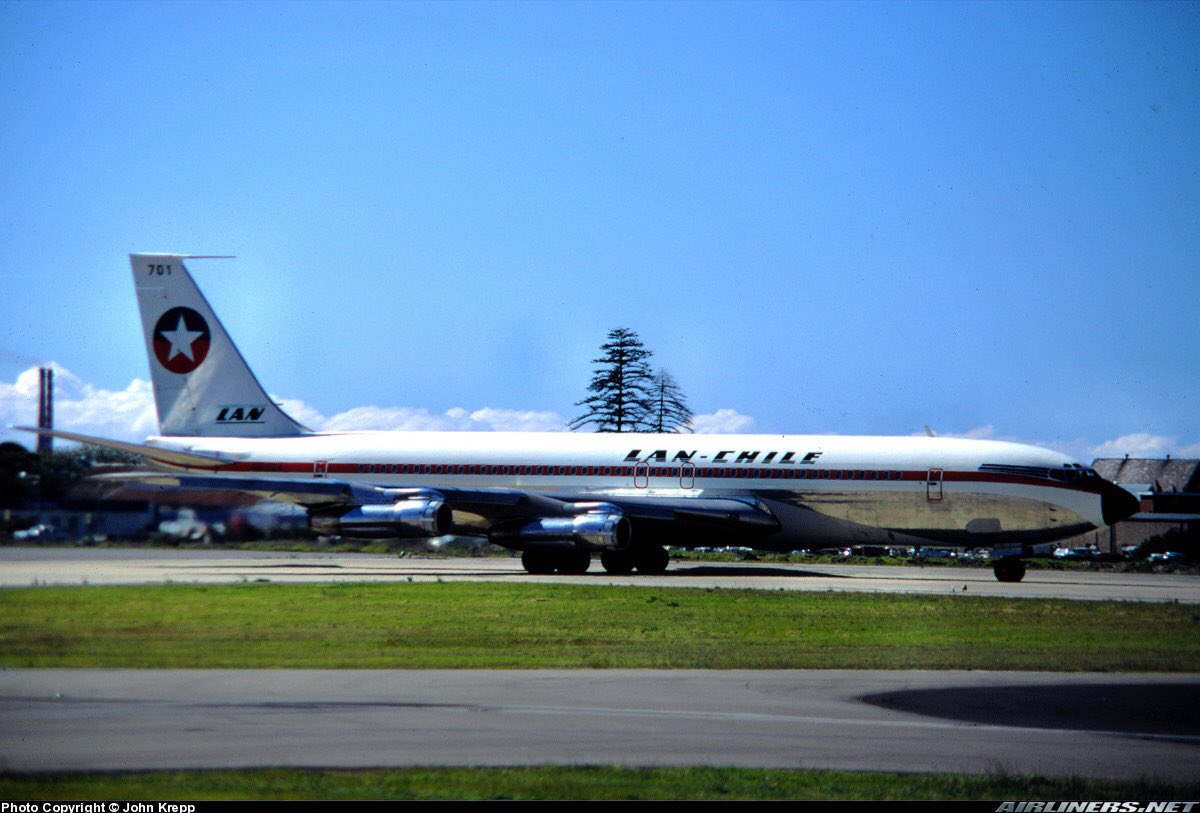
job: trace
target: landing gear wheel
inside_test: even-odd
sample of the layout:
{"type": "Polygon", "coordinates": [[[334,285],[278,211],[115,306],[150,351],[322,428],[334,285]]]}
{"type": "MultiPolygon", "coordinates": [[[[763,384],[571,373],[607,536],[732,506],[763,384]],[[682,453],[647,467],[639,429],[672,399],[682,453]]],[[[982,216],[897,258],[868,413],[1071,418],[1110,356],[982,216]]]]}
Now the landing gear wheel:
{"type": "Polygon", "coordinates": [[[636,559],[630,551],[614,551],[606,550],[601,552],[601,563],[607,573],[615,575],[628,575],[632,573],[636,564],[636,559]]]}
{"type": "Polygon", "coordinates": [[[522,553],[521,559],[522,564],[528,573],[540,575],[551,574],[555,572],[557,563],[554,556],[544,551],[531,550],[527,550],[522,553]]]}
{"type": "Polygon", "coordinates": [[[558,562],[557,569],[560,574],[573,575],[580,575],[586,573],[590,566],[591,562],[591,554],[585,551],[572,551],[561,554],[558,562]]]}
{"type": "Polygon", "coordinates": [[[639,550],[637,556],[636,567],[639,573],[647,575],[660,575],[666,571],[669,563],[669,555],[664,548],[656,546],[639,550]]]}
{"type": "Polygon", "coordinates": [[[1023,578],[1026,572],[1026,566],[1023,560],[1015,556],[1002,558],[995,563],[993,568],[996,579],[1001,582],[1020,582],[1023,578]]]}

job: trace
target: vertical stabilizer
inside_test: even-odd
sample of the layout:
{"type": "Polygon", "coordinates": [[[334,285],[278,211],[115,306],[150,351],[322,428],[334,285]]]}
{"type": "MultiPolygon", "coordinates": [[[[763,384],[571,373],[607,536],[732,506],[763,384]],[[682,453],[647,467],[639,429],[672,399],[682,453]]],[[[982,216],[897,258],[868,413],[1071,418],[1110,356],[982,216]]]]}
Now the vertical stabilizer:
{"type": "Polygon", "coordinates": [[[283,412],[266,394],[182,263],[186,256],[165,254],[130,254],[130,258],[142,321],[161,434],[171,436],[208,436],[263,437],[297,435],[307,431],[283,412]]]}

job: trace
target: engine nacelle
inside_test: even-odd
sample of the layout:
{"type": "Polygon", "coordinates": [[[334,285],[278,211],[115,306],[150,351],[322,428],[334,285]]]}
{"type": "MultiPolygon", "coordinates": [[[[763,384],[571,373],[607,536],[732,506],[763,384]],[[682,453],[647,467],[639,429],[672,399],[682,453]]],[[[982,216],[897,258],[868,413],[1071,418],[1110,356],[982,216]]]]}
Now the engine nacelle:
{"type": "Polygon", "coordinates": [[[628,519],[618,512],[592,512],[569,517],[556,517],[540,518],[520,525],[496,529],[491,532],[490,539],[493,543],[516,550],[549,549],[584,551],[623,550],[629,547],[632,537],[631,527],[628,519]]]}
{"type": "Polygon", "coordinates": [[[354,538],[372,539],[437,537],[449,533],[452,523],[452,511],[443,501],[432,499],[409,499],[390,504],[371,504],[355,507],[340,514],[310,514],[310,525],[315,532],[325,535],[337,535],[354,538]]]}

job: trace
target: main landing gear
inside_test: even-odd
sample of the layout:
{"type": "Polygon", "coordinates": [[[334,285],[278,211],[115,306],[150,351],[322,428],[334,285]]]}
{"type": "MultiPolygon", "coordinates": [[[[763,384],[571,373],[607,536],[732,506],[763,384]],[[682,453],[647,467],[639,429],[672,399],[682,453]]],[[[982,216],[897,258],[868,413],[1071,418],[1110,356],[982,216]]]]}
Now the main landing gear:
{"type": "Polygon", "coordinates": [[[527,550],[522,553],[522,564],[528,573],[535,574],[549,574],[558,573],[566,575],[579,575],[587,572],[590,567],[591,557],[587,551],[565,551],[527,550]]]}
{"type": "Polygon", "coordinates": [[[636,569],[639,573],[647,575],[659,575],[665,572],[669,564],[669,555],[665,549],[660,546],[649,546],[634,549],[619,551],[602,551],[601,556],[601,562],[607,572],[616,575],[628,575],[636,569]]]}
{"type": "MultiPolygon", "coordinates": [[[[636,571],[641,574],[659,575],[665,572],[669,563],[669,553],[659,545],[619,551],[602,551],[600,557],[602,565],[607,572],[614,575],[628,575],[636,571]]],[[[580,551],[532,550],[522,552],[522,565],[531,574],[549,574],[578,575],[588,572],[591,560],[591,553],[580,551]]]]}
{"type": "Polygon", "coordinates": [[[997,560],[993,566],[994,573],[997,580],[1001,582],[1020,582],[1023,578],[1026,572],[1026,566],[1024,561],[1017,556],[1007,556],[997,560]]]}

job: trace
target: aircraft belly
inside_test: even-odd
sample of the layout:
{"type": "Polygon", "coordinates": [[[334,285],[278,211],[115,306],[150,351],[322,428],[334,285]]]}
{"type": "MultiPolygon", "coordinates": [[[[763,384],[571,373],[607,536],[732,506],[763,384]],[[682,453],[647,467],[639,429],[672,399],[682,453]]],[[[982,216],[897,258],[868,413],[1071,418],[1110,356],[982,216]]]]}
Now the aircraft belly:
{"type": "Polygon", "coordinates": [[[829,491],[798,493],[774,492],[766,500],[783,524],[780,543],[852,544],[902,542],[901,536],[969,545],[984,545],[1015,538],[1058,539],[1097,527],[1087,516],[1087,503],[1073,505],[1066,501],[1053,503],[1031,496],[1004,493],[956,492],[946,487],[940,500],[930,500],[924,488],[919,491],[829,491]]]}
{"type": "MultiPolygon", "coordinates": [[[[779,531],[755,537],[754,546],[785,551],[796,547],[862,544],[920,544],[935,541],[948,544],[988,546],[1013,541],[1050,541],[1081,533],[1098,526],[1089,517],[1089,495],[1055,490],[1053,504],[1028,490],[960,491],[946,484],[940,500],[930,500],[925,488],[902,491],[881,489],[828,491],[651,488],[596,488],[551,492],[559,499],[607,499],[631,506],[642,500],[760,499],[779,520],[779,531]]],[[[484,528],[488,518],[461,516],[456,509],[455,526],[484,528]]]]}

